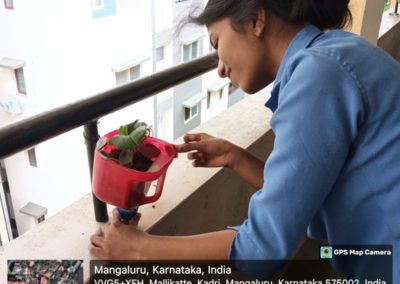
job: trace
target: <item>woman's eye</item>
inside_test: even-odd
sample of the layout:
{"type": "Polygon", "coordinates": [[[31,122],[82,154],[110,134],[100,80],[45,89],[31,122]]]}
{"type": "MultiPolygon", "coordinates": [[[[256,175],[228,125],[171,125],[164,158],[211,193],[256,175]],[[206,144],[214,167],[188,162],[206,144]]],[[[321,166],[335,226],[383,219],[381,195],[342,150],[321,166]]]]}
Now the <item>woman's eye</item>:
{"type": "Polygon", "coordinates": [[[219,49],[218,48],[218,41],[215,41],[212,45],[215,50],[219,49]]]}
{"type": "Polygon", "coordinates": [[[217,50],[218,46],[218,42],[219,41],[215,40],[214,41],[210,39],[210,44],[213,49],[217,50]]]}

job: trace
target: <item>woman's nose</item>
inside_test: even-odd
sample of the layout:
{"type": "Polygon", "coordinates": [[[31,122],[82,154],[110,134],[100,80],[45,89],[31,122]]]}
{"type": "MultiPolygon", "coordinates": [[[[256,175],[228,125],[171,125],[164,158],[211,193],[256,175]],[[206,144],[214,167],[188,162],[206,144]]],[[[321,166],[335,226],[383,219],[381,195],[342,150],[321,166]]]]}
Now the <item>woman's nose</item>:
{"type": "Polygon", "coordinates": [[[223,78],[224,78],[228,75],[226,73],[227,71],[227,70],[224,64],[220,59],[218,62],[218,75],[223,78]]]}

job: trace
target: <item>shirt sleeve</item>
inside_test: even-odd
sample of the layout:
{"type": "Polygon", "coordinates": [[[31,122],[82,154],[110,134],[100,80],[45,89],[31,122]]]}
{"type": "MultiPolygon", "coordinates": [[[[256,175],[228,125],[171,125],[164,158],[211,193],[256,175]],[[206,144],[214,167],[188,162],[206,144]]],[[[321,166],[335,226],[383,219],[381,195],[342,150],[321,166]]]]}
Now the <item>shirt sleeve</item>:
{"type": "Polygon", "coordinates": [[[363,118],[363,103],[361,93],[349,67],[334,56],[308,51],[301,51],[287,68],[281,83],[278,106],[271,120],[271,125],[275,135],[274,148],[266,163],[264,170],[264,183],[262,189],[256,192],[250,199],[248,218],[241,226],[237,227],[237,233],[231,245],[230,260],[274,260],[291,259],[312,218],[332,189],[346,161],[351,154],[351,145],[356,136],[358,128],[363,118]]]}

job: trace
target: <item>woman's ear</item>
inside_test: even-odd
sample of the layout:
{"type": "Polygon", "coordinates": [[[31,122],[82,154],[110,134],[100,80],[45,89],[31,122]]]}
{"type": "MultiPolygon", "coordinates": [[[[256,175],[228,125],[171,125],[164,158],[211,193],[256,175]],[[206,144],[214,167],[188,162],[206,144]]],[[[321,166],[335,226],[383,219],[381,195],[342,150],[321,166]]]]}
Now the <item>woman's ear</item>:
{"type": "Polygon", "coordinates": [[[265,27],[266,13],[264,9],[260,9],[257,13],[256,18],[253,22],[253,32],[255,36],[259,37],[263,34],[265,27]]]}

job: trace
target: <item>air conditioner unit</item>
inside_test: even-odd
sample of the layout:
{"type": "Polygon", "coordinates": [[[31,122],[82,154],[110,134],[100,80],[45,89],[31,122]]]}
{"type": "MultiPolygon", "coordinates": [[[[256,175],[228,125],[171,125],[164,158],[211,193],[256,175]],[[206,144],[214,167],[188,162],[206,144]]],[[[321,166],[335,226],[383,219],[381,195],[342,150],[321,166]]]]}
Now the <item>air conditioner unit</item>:
{"type": "Polygon", "coordinates": [[[0,96],[0,106],[5,112],[13,114],[21,114],[23,110],[23,104],[17,96],[13,96],[10,95],[6,96],[0,96]]]}

